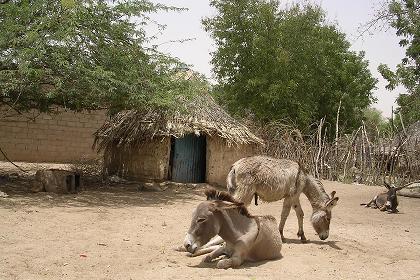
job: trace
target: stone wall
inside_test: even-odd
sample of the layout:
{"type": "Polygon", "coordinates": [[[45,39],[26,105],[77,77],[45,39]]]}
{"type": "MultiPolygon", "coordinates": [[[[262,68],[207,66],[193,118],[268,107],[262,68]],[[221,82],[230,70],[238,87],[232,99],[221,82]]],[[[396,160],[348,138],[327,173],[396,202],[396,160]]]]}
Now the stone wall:
{"type": "MultiPolygon", "coordinates": [[[[71,162],[79,160],[83,158],[87,159],[96,157],[96,152],[92,150],[93,139],[93,134],[104,122],[106,118],[105,111],[98,111],[77,113],[66,111],[63,109],[56,109],[54,113],[50,114],[40,114],[36,111],[34,111],[20,115],[4,107],[0,107],[0,146],[11,161],[42,162],[71,162]]],[[[0,160],[5,160],[2,154],[0,154],[0,160]]]]}
{"type": "Polygon", "coordinates": [[[256,154],[256,147],[252,145],[228,146],[223,140],[219,138],[215,138],[207,137],[206,164],[206,181],[210,184],[222,186],[226,186],[226,178],[232,164],[241,158],[251,156],[256,154]]]}

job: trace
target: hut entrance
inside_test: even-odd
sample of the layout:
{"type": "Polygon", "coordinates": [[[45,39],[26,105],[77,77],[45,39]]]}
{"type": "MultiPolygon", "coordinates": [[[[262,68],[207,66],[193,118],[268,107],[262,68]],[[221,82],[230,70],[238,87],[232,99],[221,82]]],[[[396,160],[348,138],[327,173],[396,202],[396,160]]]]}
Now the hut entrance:
{"type": "Polygon", "coordinates": [[[200,136],[198,137],[192,134],[189,134],[182,138],[172,138],[171,149],[171,175],[172,173],[171,180],[175,182],[190,183],[200,183],[205,182],[206,164],[206,136],[200,136]]]}

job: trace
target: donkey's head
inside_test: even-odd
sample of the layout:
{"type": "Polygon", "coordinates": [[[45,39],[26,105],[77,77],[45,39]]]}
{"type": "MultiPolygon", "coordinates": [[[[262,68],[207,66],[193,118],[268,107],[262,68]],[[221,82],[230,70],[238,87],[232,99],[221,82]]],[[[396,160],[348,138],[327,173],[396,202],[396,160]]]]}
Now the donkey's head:
{"type": "Polygon", "coordinates": [[[193,212],[191,224],[184,241],[184,245],[187,251],[191,253],[194,253],[196,249],[207,243],[212,238],[218,234],[221,228],[222,220],[222,216],[221,214],[222,210],[234,209],[238,209],[241,214],[247,216],[251,216],[243,205],[243,204],[236,201],[226,192],[220,192],[214,189],[208,189],[205,193],[207,197],[207,201],[201,202],[193,212]]]}
{"type": "Polygon", "coordinates": [[[398,212],[397,207],[398,206],[397,191],[398,191],[405,187],[394,187],[390,185],[385,181],[384,180],[384,184],[385,186],[388,190],[386,194],[386,204],[385,202],[386,211],[393,213],[394,213],[398,212]]]}
{"type": "Polygon", "coordinates": [[[331,194],[330,198],[325,203],[323,206],[315,210],[314,211],[312,215],[311,220],[312,224],[320,239],[323,240],[327,239],[329,235],[329,228],[332,215],[331,212],[332,208],[336,205],[339,198],[334,196],[336,192],[335,192],[334,190],[331,194]]]}
{"type": "Polygon", "coordinates": [[[216,216],[217,209],[215,203],[211,201],[206,201],[199,204],[193,213],[192,218],[191,224],[184,241],[184,245],[187,251],[191,253],[194,253],[196,249],[207,243],[211,238],[218,234],[220,230],[220,225],[219,221],[216,216]]]}

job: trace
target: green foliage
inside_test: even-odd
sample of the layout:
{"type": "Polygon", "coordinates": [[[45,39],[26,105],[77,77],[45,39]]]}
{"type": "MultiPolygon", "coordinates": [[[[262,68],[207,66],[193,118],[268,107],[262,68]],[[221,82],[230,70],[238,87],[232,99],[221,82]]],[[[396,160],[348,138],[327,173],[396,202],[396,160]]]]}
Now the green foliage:
{"type": "Polygon", "coordinates": [[[399,46],[406,48],[406,55],[395,71],[390,70],[388,66],[382,64],[377,69],[388,82],[387,88],[393,90],[399,83],[407,89],[407,93],[400,94],[397,100],[399,107],[396,111],[401,111],[405,124],[410,124],[416,121],[420,120],[420,0],[393,0],[388,2],[387,11],[382,11],[381,17],[386,18],[390,26],[396,30],[396,34],[400,37],[399,46]]]}
{"type": "Polygon", "coordinates": [[[340,125],[344,125],[346,129],[351,129],[359,125],[363,117],[363,110],[373,102],[372,91],[376,83],[369,70],[363,53],[357,54],[349,50],[350,44],[336,26],[327,22],[324,13],[320,7],[311,5],[293,5],[288,9],[280,11],[278,1],[244,0],[214,0],[210,3],[218,11],[214,17],[204,19],[203,24],[216,42],[217,49],[212,55],[214,71],[219,83],[215,90],[222,102],[226,103],[231,112],[240,115],[253,114],[263,122],[279,120],[290,120],[302,129],[325,116],[327,123],[334,124],[339,103],[341,99],[340,125]]]}
{"type": "Polygon", "coordinates": [[[128,1],[130,0],[113,1],[93,0],[84,1],[64,0],[60,1],[50,0],[21,1],[17,0],[0,5],[0,104],[7,104],[18,111],[35,108],[47,112],[54,104],[73,110],[94,109],[105,107],[113,111],[129,108],[145,106],[172,106],[179,95],[190,94],[196,86],[204,87],[204,83],[191,83],[184,79],[176,79],[176,73],[182,64],[178,61],[160,53],[154,49],[145,47],[147,40],[144,27],[149,21],[147,14],[162,10],[180,10],[175,8],[153,3],[147,0],[128,1]]]}
{"type": "Polygon", "coordinates": [[[380,135],[384,135],[384,133],[389,132],[390,128],[388,121],[383,117],[381,112],[377,109],[372,107],[368,107],[370,108],[366,108],[363,112],[363,117],[366,128],[366,130],[369,135],[370,139],[373,140],[380,137],[380,135]]]}

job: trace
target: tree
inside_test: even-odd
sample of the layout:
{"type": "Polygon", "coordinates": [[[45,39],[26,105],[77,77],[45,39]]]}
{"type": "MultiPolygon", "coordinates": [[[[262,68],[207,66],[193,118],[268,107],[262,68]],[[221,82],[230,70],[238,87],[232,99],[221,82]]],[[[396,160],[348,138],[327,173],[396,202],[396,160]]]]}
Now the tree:
{"type": "Polygon", "coordinates": [[[373,102],[372,90],[376,83],[367,67],[368,63],[362,53],[357,54],[349,50],[350,44],[334,24],[329,24],[325,18],[325,14],[320,7],[308,4],[304,5],[293,5],[287,10],[279,10],[278,1],[244,0],[215,0],[210,3],[218,11],[214,17],[204,19],[203,24],[215,41],[218,49],[211,55],[218,84],[215,90],[222,102],[226,103],[231,112],[241,115],[252,113],[261,121],[288,120],[295,122],[302,129],[325,116],[327,121],[333,125],[340,100],[342,104],[339,121],[348,129],[356,127],[363,118],[363,110],[373,102]]]}
{"type": "Polygon", "coordinates": [[[174,59],[160,53],[151,47],[145,47],[148,38],[143,27],[148,23],[148,14],[162,10],[180,10],[176,8],[155,4],[147,0],[130,1],[126,0],[116,1],[92,0],[83,1],[65,0],[44,0],[24,1],[16,0],[0,5],[0,106],[6,104],[19,112],[34,108],[47,112],[54,104],[72,110],[95,109],[105,107],[114,112],[126,108],[138,108],[144,106],[171,106],[177,96],[192,93],[191,87],[203,85],[175,78],[177,69],[184,64],[174,59]]]}
{"type": "Polygon", "coordinates": [[[381,136],[385,133],[390,130],[390,127],[388,121],[383,117],[381,112],[378,109],[371,107],[365,109],[363,113],[363,117],[366,128],[366,130],[370,138],[370,140],[372,140],[376,139],[381,136]]]}
{"type": "Polygon", "coordinates": [[[420,120],[420,0],[394,0],[388,1],[384,7],[378,14],[372,23],[383,21],[396,30],[396,34],[400,37],[399,46],[406,48],[406,54],[401,63],[397,67],[393,72],[387,65],[381,64],[377,69],[388,82],[387,88],[393,90],[399,83],[406,88],[407,92],[400,94],[397,100],[398,107],[396,112],[401,112],[407,125],[420,120]]]}

